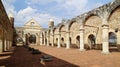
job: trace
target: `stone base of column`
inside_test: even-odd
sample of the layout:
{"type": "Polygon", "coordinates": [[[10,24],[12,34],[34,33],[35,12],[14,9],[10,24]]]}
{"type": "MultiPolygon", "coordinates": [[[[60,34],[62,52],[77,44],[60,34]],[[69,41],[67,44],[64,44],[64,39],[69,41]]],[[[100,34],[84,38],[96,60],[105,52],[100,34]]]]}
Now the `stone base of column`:
{"type": "Polygon", "coordinates": [[[59,48],[60,48],[60,46],[56,47],[59,48]]]}
{"type": "Polygon", "coordinates": [[[110,52],[103,52],[102,50],[101,54],[110,54],[110,52]]]}
{"type": "Polygon", "coordinates": [[[79,49],[79,51],[87,51],[84,49],[79,49]]]}
{"type": "Polygon", "coordinates": [[[66,47],[66,49],[70,49],[70,47],[66,47]]]}

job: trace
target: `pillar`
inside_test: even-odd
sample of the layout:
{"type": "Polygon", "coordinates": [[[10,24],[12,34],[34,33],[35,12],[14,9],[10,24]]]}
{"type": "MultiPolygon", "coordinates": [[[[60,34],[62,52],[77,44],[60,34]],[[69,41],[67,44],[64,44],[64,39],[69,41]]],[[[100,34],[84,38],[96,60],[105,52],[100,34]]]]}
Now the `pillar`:
{"type": "Polygon", "coordinates": [[[47,32],[47,46],[49,46],[49,34],[47,32]]]}
{"type": "Polygon", "coordinates": [[[120,50],[120,40],[119,42],[120,38],[120,29],[117,33],[117,48],[119,52],[120,50]]]}
{"type": "Polygon", "coordinates": [[[69,49],[70,47],[70,32],[67,32],[66,36],[67,38],[66,45],[66,49],[69,49]]]}
{"type": "Polygon", "coordinates": [[[58,46],[56,47],[60,48],[61,47],[60,44],[61,37],[60,36],[60,31],[58,34],[58,46]]]}
{"type": "Polygon", "coordinates": [[[52,46],[54,46],[54,33],[52,29],[52,46]]]}
{"type": "Polygon", "coordinates": [[[103,28],[102,31],[102,54],[109,54],[109,33],[108,35],[109,31],[109,25],[105,24],[103,24],[102,27],[103,28]]]}
{"type": "Polygon", "coordinates": [[[44,45],[46,45],[46,35],[44,33],[44,45]]]}
{"type": "Polygon", "coordinates": [[[80,29],[80,51],[84,51],[85,50],[84,47],[84,29],[80,29]]]}
{"type": "Polygon", "coordinates": [[[3,50],[3,46],[1,38],[0,41],[0,54],[3,50]]]}
{"type": "Polygon", "coordinates": [[[6,42],[7,42],[5,38],[4,43],[4,51],[6,51],[6,46],[7,48],[6,42]]]}
{"type": "Polygon", "coordinates": [[[40,33],[40,45],[42,45],[42,37],[43,39],[42,33],[40,33]]]}

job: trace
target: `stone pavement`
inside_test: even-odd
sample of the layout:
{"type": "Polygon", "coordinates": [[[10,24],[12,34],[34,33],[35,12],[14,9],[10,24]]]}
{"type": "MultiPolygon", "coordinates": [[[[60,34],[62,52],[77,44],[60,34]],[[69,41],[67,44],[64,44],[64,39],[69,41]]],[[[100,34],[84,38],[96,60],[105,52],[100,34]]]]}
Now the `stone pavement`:
{"type": "Polygon", "coordinates": [[[120,52],[114,51],[107,55],[105,55],[101,54],[101,50],[87,50],[82,52],[78,50],[80,49],[72,49],[60,48],[54,47],[40,46],[30,46],[40,50],[42,52],[50,55],[65,61],[74,65],[76,65],[80,67],[120,67],[120,52]]]}
{"type": "Polygon", "coordinates": [[[120,67],[120,52],[111,52],[111,54],[107,55],[102,55],[100,50],[90,50],[82,52],[81,52],[77,49],[69,49],[53,47],[41,46],[29,46],[37,49],[38,49],[43,53],[41,54],[32,55],[30,51],[29,52],[27,48],[21,47],[14,47],[12,51],[8,52],[6,52],[0,53],[0,67],[120,67]],[[53,60],[54,61],[46,62],[40,62],[40,58],[44,55],[48,55],[52,56],[53,60]]]}

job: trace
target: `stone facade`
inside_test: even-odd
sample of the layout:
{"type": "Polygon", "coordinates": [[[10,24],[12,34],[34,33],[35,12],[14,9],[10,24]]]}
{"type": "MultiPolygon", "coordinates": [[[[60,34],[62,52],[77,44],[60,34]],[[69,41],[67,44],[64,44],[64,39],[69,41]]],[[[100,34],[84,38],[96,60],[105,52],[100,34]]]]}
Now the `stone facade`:
{"type": "Polygon", "coordinates": [[[10,15],[8,16],[2,3],[1,0],[0,1],[0,52],[9,50],[12,45],[13,39],[14,25],[14,19],[12,14],[8,14],[10,15]]]}
{"type": "MultiPolygon", "coordinates": [[[[37,31],[36,27],[33,31],[33,29],[32,26],[30,26],[31,29],[26,29],[30,27],[27,26],[26,25],[22,28],[24,28],[25,35],[26,35],[26,33],[29,38],[30,34],[34,34],[36,36],[38,41],[36,41],[37,44],[49,46],[55,46],[59,48],[62,47],[66,47],[67,49],[72,48],[79,48],[80,51],[84,51],[86,49],[102,49],[102,53],[104,54],[108,54],[109,52],[109,47],[113,46],[117,47],[118,50],[120,50],[120,21],[120,2],[119,0],[115,0],[111,2],[95,9],[80,15],[68,20],[65,20],[58,24],[59,25],[54,26],[54,21],[52,20],[50,20],[49,28],[46,30],[44,30],[38,27],[39,31],[37,31]],[[29,32],[30,31],[32,32],[29,32]],[[33,32],[34,30],[34,33],[33,32]]],[[[25,39],[26,39],[24,35],[23,39],[26,43],[25,39]]]]}

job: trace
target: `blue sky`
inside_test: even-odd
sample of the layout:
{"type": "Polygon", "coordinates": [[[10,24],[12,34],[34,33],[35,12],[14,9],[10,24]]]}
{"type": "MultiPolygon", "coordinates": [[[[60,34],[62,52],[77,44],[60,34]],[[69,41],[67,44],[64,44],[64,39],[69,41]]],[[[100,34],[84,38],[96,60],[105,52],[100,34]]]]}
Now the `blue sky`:
{"type": "Polygon", "coordinates": [[[19,27],[23,26],[26,22],[33,18],[34,19],[43,27],[46,27],[44,28],[48,27],[49,19],[53,19],[55,23],[55,25],[61,22],[62,19],[69,19],[74,18],[74,17],[79,15],[85,12],[89,11],[98,7],[107,3],[111,2],[113,0],[2,0],[3,3],[5,7],[8,14],[12,13],[15,18],[15,26],[19,26],[19,27]]]}

